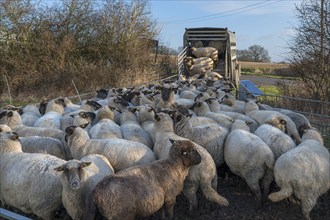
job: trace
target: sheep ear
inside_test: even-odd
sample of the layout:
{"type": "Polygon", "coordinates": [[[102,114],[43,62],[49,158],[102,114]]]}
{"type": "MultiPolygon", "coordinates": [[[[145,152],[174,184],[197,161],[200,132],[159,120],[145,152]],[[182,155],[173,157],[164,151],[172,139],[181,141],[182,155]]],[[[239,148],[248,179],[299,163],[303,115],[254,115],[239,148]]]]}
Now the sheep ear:
{"type": "Polygon", "coordinates": [[[128,107],[128,110],[134,113],[138,110],[137,109],[136,107],[128,107]]]}
{"type": "Polygon", "coordinates": [[[8,117],[12,117],[13,116],[13,112],[12,111],[8,111],[7,115],[8,117]]]}
{"type": "Polygon", "coordinates": [[[65,164],[62,165],[58,167],[54,168],[55,171],[60,172],[64,171],[65,168],[65,164]]]}
{"type": "Polygon", "coordinates": [[[175,140],[171,139],[168,140],[170,141],[172,145],[175,143],[175,140]]]}
{"type": "Polygon", "coordinates": [[[158,114],[155,114],[154,118],[156,121],[160,121],[161,120],[158,114]]]}
{"type": "Polygon", "coordinates": [[[87,167],[87,166],[91,165],[92,162],[83,162],[85,161],[81,162],[81,168],[87,167]]]}
{"type": "Polygon", "coordinates": [[[250,125],[254,123],[250,121],[249,121],[244,122],[249,126],[250,125]]]}
{"type": "Polygon", "coordinates": [[[85,129],[90,123],[88,123],[80,125],[81,128],[85,129]]]}
{"type": "Polygon", "coordinates": [[[91,118],[93,121],[95,119],[96,115],[94,112],[88,112],[87,114],[89,118],[91,118]]]}
{"type": "Polygon", "coordinates": [[[110,110],[114,111],[115,109],[116,111],[116,108],[112,106],[108,106],[110,110]]]}
{"type": "Polygon", "coordinates": [[[74,131],[74,129],[78,126],[69,126],[71,127],[67,127],[65,130],[66,134],[68,135],[72,135],[74,131]]]}
{"type": "Polygon", "coordinates": [[[0,119],[4,117],[5,115],[6,117],[7,111],[4,111],[0,113],[0,119]]]}
{"type": "Polygon", "coordinates": [[[12,139],[10,140],[16,141],[14,140],[18,140],[19,137],[17,133],[15,132],[13,132],[10,138],[12,139]]]}

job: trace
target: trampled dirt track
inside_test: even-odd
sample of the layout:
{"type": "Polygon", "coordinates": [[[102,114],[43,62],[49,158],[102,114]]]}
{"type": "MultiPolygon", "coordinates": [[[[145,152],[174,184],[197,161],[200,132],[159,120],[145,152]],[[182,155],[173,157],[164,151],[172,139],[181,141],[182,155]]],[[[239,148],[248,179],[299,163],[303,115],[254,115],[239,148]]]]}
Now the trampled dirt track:
{"type": "MultiPolygon", "coordinates": [[[[174,209],[174,219],[179,220],[299,220],[303,219],[300,206],[296,204],[291,204],[288,200],[284,200],[278,203],[274,203],[268,199],[262,208],[257,208],[257,203],[252,193],[243,179],[233,174],[226,168],[223,166],[218,169],[219,178],[218,181],[218,192],[228,200],[230,204],[228,207],[222,207],[205,199],[201,192],[198,193],[199,208],[193,216],[189,216],[186,212],[188,209],[188,202],[183,195],[177,196],[177,202],[174,209]]],[[[329,191],[320,197],[317,204],[311,212],[310,215],[312,220],[330,220],[330,191],[329,191]]],[[[280,189],[273,183],[273,191],[277,191],[280,189]]],[[[158,214],[154,215],[152,220],[160,219],[158,214]]]]}

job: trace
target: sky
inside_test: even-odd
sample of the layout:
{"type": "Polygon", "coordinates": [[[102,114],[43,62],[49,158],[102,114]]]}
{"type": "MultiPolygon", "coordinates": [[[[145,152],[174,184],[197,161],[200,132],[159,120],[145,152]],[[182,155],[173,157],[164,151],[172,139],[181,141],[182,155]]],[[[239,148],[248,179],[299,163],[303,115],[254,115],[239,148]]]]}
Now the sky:
{"type": "Polygon", "coordinates": [[[159,40],[164,45],[176,50],[183,45],[183,36],[185,28],[202,27],[226,27],[231,31],[236,32],[237,42],[237,49],[242,50],[254,45],[259,45],[268,50],[272,62],[280,62],[288,60],[288,43],[294,33],[293,27],[297,25],[297,20],[295,14],[295,5],[300,4],[301,0],[150,0],[150,9],[153,17],[158,23],[161,30],[159,40]]]}

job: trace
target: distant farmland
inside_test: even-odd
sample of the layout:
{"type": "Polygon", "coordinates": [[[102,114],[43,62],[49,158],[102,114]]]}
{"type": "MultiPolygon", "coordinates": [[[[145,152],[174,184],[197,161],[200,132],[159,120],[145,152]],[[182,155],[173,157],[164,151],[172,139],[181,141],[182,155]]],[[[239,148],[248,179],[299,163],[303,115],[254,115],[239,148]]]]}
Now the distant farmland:
{"type": "Polygon", "coordinates": [[[241,68],[248,68],[268,69],[280,69],[289,68],[290,64],[274,63],[255,62],[249,62],[239,61],[239,63],[241,66],[241,68]]]}

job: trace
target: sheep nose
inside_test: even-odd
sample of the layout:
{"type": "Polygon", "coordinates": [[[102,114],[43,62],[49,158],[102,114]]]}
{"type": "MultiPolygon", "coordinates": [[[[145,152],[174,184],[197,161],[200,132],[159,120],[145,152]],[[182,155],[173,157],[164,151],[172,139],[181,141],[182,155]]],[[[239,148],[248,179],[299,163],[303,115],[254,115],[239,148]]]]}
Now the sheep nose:
{"type": "Polygon", "coordinates": [[[71,182],[73,183],[71,184],[73,188],[78,188],[80,185],[81,184],[77,181],[73,181],[75,182],[71,182]]]}

